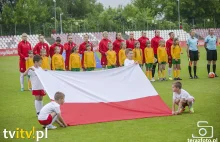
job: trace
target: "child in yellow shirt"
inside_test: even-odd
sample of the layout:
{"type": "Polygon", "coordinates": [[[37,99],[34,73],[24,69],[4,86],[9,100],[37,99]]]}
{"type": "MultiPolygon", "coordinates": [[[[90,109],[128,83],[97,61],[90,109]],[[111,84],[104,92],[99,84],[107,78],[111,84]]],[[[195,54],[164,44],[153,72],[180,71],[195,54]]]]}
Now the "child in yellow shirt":
{"type": "Polygon", "coordinates": [[[91,46],[92,45],[88,44],[86,46],[87,51],[84,53],[84,66],[87,72],[88,71],[93,71],[94,70],[96,66],[96,62],[94,53],[95,52],[91,51],[91,46]]]}
{"type": "Polygon", "coordinates": [[[107,52],[107,67],[108,69],[115,68],[116,64],[116,60],[117,56],[116,58],[116,53],[113,49],[113,46],[111,42],[108,43],[108,48],[109,50],[107,52]]]}
{"type": "Polygon", "coordinates": [[[78,47],[76,46],[72,48],[72,52],[69,59],[69,70],[74,71],[75,71],[79,72],[81,67],[81,61],[78,47]]]}
{"type": "Polygon", "coordinates": [[[154,82],[152,81],[156,81],[152,79],[152,69],[154,62],[154,52],[152,46],[151,48],[151,44],[149,40],[146,42],[146,48],[144,49],[145,61],[146,71],[146,75],[150,80],[150,81],[154,82]]]}
{"type": "Polygon", "coordinates": [[[55,53],[52,58],[52,70],[63,71],[65,70],[65,65],[64,60],[61,54],[60,53],[60,49],[57,45],[55,48],[55,53]]]}
{"type": "Polygon", "coordinates": [[[42,61],[41,68],[45,70],[50,70],[49,59],[46,55],[47,53],[46,54],[46,49],[41,49],[40,52],[42,59],[42,61]]]}
{"type": "Polygon", "coordinates": [[[171,47],[171,52],[172,60],[173,68],[174,80],[182,80],[180,77],[180,63],[181,63],[180,59],[180,55],[182,51],[180,45],[179,47],[179,42],[178,38],[175,38],[172,46],[171,47]]]}
{"type": "MultiPolygon", "coordinates": [[[[30,50],[28,52],[28,59],[26,61],[26,69],[27,69],[33,66],[34,65],[33,60],[33,55],[34,57],[33,52],[34,51],[30,50]]],[[[32,90],[31,81],[30,80],[30,76],[28,76],[28,90],[32,90]]]]}
{"type": "Polygon", "coordinates": [[[165,40],[161,39],[159,43],[159,46],[157,50],[158,59],[159,67],[159,75],[160,81],[164,81],[166,80],[165,75],[165,69],[166,65],[168,62],[168,57],[167,52],[165,46],[165,40]]]}
{"type": "Polygon", "coordinates": [[[126,54],[125,53],[126,47],[127,47],[125,42],[121,42],[120,47],[121,48],[119,52],[119,64],[120,66],[124,66],[124,62],[126,58],[126,54]]]}
{"type": "Polygon", "coordinates": [[[138,62],[141,68],[142,68],[143,64],[143,54],[141,49],[140,48],[140,44],[137,40],[135,43],[135,49],[134,47],[133,52],[134,56],[133,57],[134,61],[138,62]]]}

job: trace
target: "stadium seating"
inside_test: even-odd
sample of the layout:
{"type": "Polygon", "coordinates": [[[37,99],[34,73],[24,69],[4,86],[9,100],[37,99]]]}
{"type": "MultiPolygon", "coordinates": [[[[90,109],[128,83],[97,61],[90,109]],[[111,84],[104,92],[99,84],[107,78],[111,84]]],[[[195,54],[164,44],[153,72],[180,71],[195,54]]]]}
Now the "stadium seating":
{"type": "MultiPolygon", "coordinates": [[[[164,38],[166,40],[170,39],[169,38],[169,35],[168,35],[170,32],[174,32],[176,37],[178,37],[180,41],[186,41],[189,36],[189,35],[186,31],[182,30],[160,30],[160,36],[164,38]]],[[[155,36],[155,30],[148,30],[150,31],[146,31],[147,36],[150,40],[151,39],[155,36]]],[[[134,38],[137,39],[140,37],[141,37],[141,33],[142,31],[132,31],[133,32],[134,32],[134,38]]],[[[131,31],[130,31],[127,31],[125,32],[128,36],[131,31]]]]}
{"type": "MultiPolygon", "coordinates": [[[[197,35],[204,39],[208,34],[208,29],[195,29],[197,35]]],[[[215,30],[215,34],[219,39],[220,37],[220,28],[214,29],[215,30]]]]}
{"type": "MultiPolygon", "coordinates": [[[[88,34],[89,36],[89,41],[93,43],[96,47],[100,41],[101,41],[103,37],[102,38],[102,33],[100,32],[95,32],[93,33],[75,33],[71,34],[73,35],[73,40],[77,45],[81,44],[84,40],[83,39],[83,35],[88,34]]],[[[60,37],[61,39],[61,44],[65,44],[63,43],[67,42],[67,35],[69,34],[52,34],[51,37],[55,39],[57,38],[55,37],[60,37]]],[[[116,32],[109,32],[109,39],[112,41],[114,41],[116,37],[116,32]]]]}
{"type": "MultiPolygon", "coordinates": [[[[16,35],[12,36],[0,36],[0,49],[10,49],[17,48],[18,43],[21,41],[21,35],[16,35]]],[[[33,47],[39,42],[38,37],[38,35],[28,35],[28,40],[31,44],[32,48],[33,47]]],[[[47,41],[44,42],[48,43],[47,41]]]]}
{"type": "MultiPolygon", "coordinates": [[[[19,35],[16,35],[12,36],[0,36],[0,49],[6,49],[17,48],[17,46],[20,40],[21,40],[21,36],[19,35]]],[[[179,37],[180,41],[186,41],[190,34],[183,30],[160,30],[160,34],[165,40],[169,39],[169,32],[174,32],[176,37],[179,37]]],[[[92,33],[87,33],[89,35],[89,41],[90,41],[97,47],[99,43],[102,39],[102,32],[94,32],[92,33]]],[[[86,33],[72,33],[73,37],[73,41],[78,45],[82,43],[84,41],[83,39],[83,35],[86,34],[86,33]]],[[[208,29],[196,29],[196,33],[197,37],[204,39],[208,34],[208,29]]],[[[68,33],[64,33],[66,34],[53,34],[50,36],[54,39],[59,36],[61,38],[61,42],[63,45],[66,41],[67,43],[67,37],[68,33]]],[[[33,48],[38,42],[38,35],[29,35],[28,38],[28,40],[31,44],[33,48]]],[[[146,31],[147,35],[148,38],[151,39],[155,36],[154,32],[156,31],[152,30],[148,30],[150,31],[146,31]]],[[[116,39],[116,32],[109,32],[109,38],[112,42],[113,41],[116,39]]],[[[140,36],[141,38],[141,32],[143,31],[132,31],[134,34],[135,39],[138,39],[140,36]]],[[[216,28],[218,29],[215,29],[215,34],[219,39],[220,37],[220,28],[216,28]]],[[[126,31],[125,34],[128,35],[131,31],[126,31]]],[[[49,43],[45,40],[48,44],[50,44],[49,43]]]]}
{"type": "MultiPolygon", "coordinates": [[[[21,35],[16,35],[12,36],[0,36],[0,49],[10,49],[17,48],[18,43],[21,41],[21,35]]],[[[93,33],[87,33],[89,36],[89,41],[91,41],[96,47],[100,41],[103,37],[101,32],[97,32],[93,33]]],[[[81,44],[84,40],[83,39],[83,35],[86,33],[73,33],[73,40],[77,45],[81,44]]],[[[28,35],[28,40],[31,44],[33,48],[38,42],[38,35],[28,35]]],[[[57,36],[61,37],[61,42],[63,45],[66,41],[67,43],[67,37],[68,33],[64,34],[53,34],[50,36],[54,39],[56,39],[57,36]]],[[[115,40],[116,32],[109,32],[109,38],[112,42],[113,41],[115,40]]],[[[49,44],[46,40],[44,41],[49,44]]]]}

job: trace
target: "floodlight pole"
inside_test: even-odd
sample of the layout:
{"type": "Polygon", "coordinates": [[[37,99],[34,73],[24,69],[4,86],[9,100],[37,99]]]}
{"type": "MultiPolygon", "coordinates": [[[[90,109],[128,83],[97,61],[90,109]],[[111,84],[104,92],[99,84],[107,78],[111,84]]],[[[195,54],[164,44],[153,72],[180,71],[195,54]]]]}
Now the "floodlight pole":
{"type": "Polygon", "coordinates": [[[61,35],[63,33],[62,28],[62,17],[63,13],[60,13],[60,29],[61,33],[60,31],[61,35]]]}
{"type": "Polygon", "coordinates": [[[179,28],[180,30],[180,0],[176,0],[178,1],[178,18],[179,28]]]}
{"type": "Polygon", "coordinates": [[[53,0],[54,4],[54,13],[55,15],[54,14],[55,26],[55,33],[56,31],[56,0],[53,0]]]}

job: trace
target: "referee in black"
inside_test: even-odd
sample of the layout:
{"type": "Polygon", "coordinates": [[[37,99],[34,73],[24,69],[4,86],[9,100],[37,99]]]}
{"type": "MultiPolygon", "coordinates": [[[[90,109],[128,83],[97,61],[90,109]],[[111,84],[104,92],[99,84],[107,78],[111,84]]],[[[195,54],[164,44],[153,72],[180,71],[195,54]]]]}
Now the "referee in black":
{"type": "Polygon", "coordinates": [[[196,79],[198,78],[197,73],[197,62],[199,59],[199,52],[200,54],[198,46],[198,40],[195,36],[195,31],[193,28],[190,32],[190,36],[187,41],[187,53],[188,57],[190,60],[190,61],[193,65],[194,77],[192,76],[191,69],[192,71],[191,66],[190,64],[188,67],[190,78],[190,79],[194,79],[192,78],[196,79]]]}
{"type": "Polygon", "coordinates": [[[215,77],[219,77],[218,76],[216,73],[216,67],[217,55],[217,51],[216,44],[218,40],[216,36],[214,34],[214,29],[209,29],[209,34],[205,39],[205,45],[204,45],[207,52],[207,62],[208,60],[207,68],[208,75],[210,72],[210,67],[212,63],[212,67],[214,74],[215,72],[215,77]]]}

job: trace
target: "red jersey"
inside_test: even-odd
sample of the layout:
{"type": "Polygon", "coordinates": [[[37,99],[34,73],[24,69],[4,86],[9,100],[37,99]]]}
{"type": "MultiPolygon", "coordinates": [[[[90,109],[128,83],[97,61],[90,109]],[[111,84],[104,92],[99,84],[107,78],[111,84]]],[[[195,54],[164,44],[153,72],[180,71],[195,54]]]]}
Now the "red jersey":
{"type": "Polygon", "coordinates": [[[49,45],[46,43],[40,42],[36,44],[33,50],[34,55],[40,55],[40,50],[42,49],[46,49],[46,55],[48,58],[49,54],[49,45]]]}
{"type": "Polygon", "coordinates": [[[86,44],[90,44],[91,48],[91,51],[93,51],[93,44],[92,43],[88,41],[89,42],[84,42],[81,44],[80,44],[79,48],[79,52],[82,56],[81,62],[82,64],[83,69],[84,67],[84,53],[86,50],[86,44]]]}
{"type": "MultiPolygon", "coordinates": [[[[138,39],[138,40],[140,43],[140,47],[143,51],[144,50],[146,46],[146,43],[149,39],[147,37],[143,37],[143,36],[138,39]]],[[[143,52],[143,53],[144,53],[145,52],[143,52]]]]}
{"type": "Polygon", "coordinates": [[[117,55],[119,53],[120,49],[121,42],[125,41],[121,39],[116,39],[113,43],[113,49],[116,53],[117,55]]]}
{"type": "MultiPolygon", "coordinates": [[[[143,36],[138,39],[138,40],[140,43],[140,47],[142,50],[143,55],[144,54],[144,50],[146,47],[146,43],[149,39],[147,37],[143,37],[143,36]]],[[[145,63],[145,56],[143,56],[143,63],[145,63]]]]}
{"type": "Polygon", "coordinates": [[[60,47],[60,54],[64,53],[63,52],[63,45],[61,44],[57,45],[59,44],[55,43],[51,45],[50,50],[50,55],[51,59],[52,57],[55,53],[55,47],[58,46],[60,47]]]}
{"type": "Polygon", "coordinates": [[[128,48],[134,49],[135,43],[137,40],[135,39],[130,39],[126,40],[127,49],[128,48]]]}
{"type": "Polygon", "coordinates": [[[91,51],[93,51],[93,44],[92,43],[88,41],[87,43],[85,42],[84,41],[81,45],[80,43],[79,49],[79,53],[83,55],[86,50],[86,44],[90,44],[91,48],[91,51]]]}
{"type": "Polygon", "coordinates": [[[154,51],[154,54],[157,55],[157,49],[159,45],[159,41],[164,38],[157,36],[156,35],[153,39],[152,37],[151,44],[151,45],[154,51]]]}
{"type": "Polygon", "coordinates": [[[27,41],[21,41],[20,43],[19,41],[18,48],[18,55],[20,56],[20,60],[25,62],[25,57],[28,57],[28,51],[31,50],[31,44],[27,41]]]}
{"type": "Polygon", "coordinates": [[[64,44],[64,50],[66,51],[66,55],[65,64],[66,70],[69,70],[69,58],[73,47],[77,45],[73,42],[68,42],[64,44]]]}
{"type": "Polygon", "coordinates": [[[125,41],[121,39],[116,39],[113,43],[113,49],[116,53],[117,61],[116,62],[117,66],[120,66],[119,61],[119,54],[118,54],[120,50],[121,42],[125,41]]]}
{"type": "Polygon", "coordinates": [[[173,39],[171,37],[170,39],[166,41],[166,48],[168,56],[171,56],[171,47],[173,44],[173,39]]]}
{"type": "Polygon", "coordinates": [[[109,39],[102,39],[99,44],[99,52],[103,55],[101,56],[105,56],[105,54],[108,50],[108,43],[111,42],[109,39]]]}

